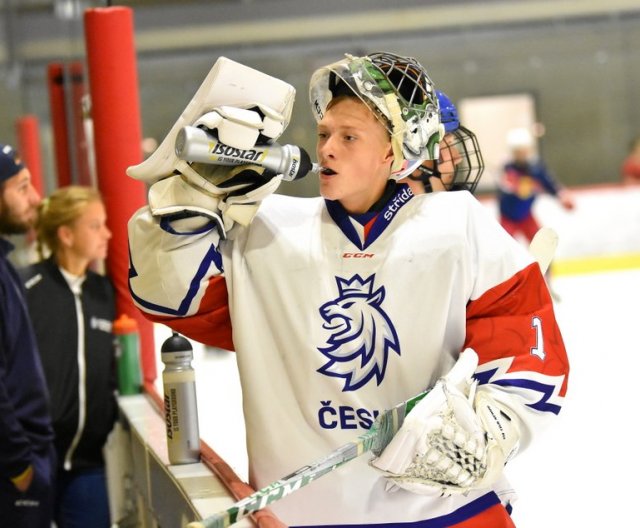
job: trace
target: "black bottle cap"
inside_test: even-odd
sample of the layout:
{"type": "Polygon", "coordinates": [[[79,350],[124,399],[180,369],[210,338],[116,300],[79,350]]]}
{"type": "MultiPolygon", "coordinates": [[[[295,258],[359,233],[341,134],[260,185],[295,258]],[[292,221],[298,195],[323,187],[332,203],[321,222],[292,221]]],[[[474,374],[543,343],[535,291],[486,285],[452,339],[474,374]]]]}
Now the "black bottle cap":
{"type": "Polygon", "coordinates": [[[161,349],[161,353],[171,353],[189,350],[189,351],[193,351],[190,341],[185,338],[176,332],[173,332],[172,336],[166,339],[163,343],[161,349]]]}
{"type": "Polygon", "coordinates": [[[307,151],[300,146],[300,165],[294,178],[296,180],[300,179],[306,176],[311,170],[313,166],[309,155],[307,151]]]}

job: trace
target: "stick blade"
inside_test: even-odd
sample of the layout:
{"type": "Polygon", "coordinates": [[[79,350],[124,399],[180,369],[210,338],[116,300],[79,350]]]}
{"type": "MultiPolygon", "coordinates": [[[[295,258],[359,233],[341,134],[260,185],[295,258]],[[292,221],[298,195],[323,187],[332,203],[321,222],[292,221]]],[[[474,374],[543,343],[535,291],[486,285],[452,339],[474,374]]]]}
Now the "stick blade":
{"type": "Polygon", "coordinates": [[[541,227],[534,236],[529,247],[529,251],[538,263],[543,274],[545,274],[552,260],[553,260],[558,243],[559,238],[555,230],[549,227],[541,227]]]}

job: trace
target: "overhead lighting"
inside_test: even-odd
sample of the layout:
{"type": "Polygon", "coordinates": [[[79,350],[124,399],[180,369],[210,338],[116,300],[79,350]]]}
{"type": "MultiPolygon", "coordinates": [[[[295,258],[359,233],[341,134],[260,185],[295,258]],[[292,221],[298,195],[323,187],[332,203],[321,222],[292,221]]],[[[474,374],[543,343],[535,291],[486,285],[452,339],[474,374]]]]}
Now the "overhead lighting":
{"type": "Polygon", "coordinates": [[[57,18],[64,20],[72,20],[79,19],[85,7],[83,0],[54,0],[54,13],[57,18]]]}

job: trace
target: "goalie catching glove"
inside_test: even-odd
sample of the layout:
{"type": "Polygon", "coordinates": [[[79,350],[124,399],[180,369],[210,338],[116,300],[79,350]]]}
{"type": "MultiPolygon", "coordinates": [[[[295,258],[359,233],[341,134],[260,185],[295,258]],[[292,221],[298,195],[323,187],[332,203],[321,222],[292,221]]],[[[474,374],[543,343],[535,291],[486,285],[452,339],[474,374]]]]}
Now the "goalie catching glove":
{"type": "Polygon", "coordinates": [[[389,444],[370,464],[384,472],[393,484],[418,494],[444,494],[465,493],[471,490],[489,488],[500,476],[504,466],[516,453],[519,445],[519,429],[516,418],[511,411],[495,401],[482,389],[476,390],[477,381],[471,379],[478,363],[477,354],[471,349],[465,349],[450,372],[438,381],[434,387],[413,409],[407,416],[401,428],[389,444]]]}

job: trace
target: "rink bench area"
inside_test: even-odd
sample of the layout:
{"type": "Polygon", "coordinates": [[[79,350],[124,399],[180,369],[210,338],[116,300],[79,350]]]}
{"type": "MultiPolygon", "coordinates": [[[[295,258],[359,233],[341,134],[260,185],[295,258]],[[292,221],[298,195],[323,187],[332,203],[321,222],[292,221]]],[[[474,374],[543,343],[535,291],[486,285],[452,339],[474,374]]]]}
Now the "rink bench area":
{"type": "MultiPolygon", "coordinates": [[[[118,397],[120,415],[118,423],[108,447],[108,474],[112,496],[112,506],[113,526],[120,528],[173,528],[184,527],[189,522],[200,519],[227,509],[236,501],[218,476],[205,462],[207,446],[203,446],[203,461],[194,464],[170,465],[168,460],[165,422],[157,401],[148,393],[118,397]]],[[[250,527],[255,525],[247,519],[238,522],[237,527],[250,527]]]]}

